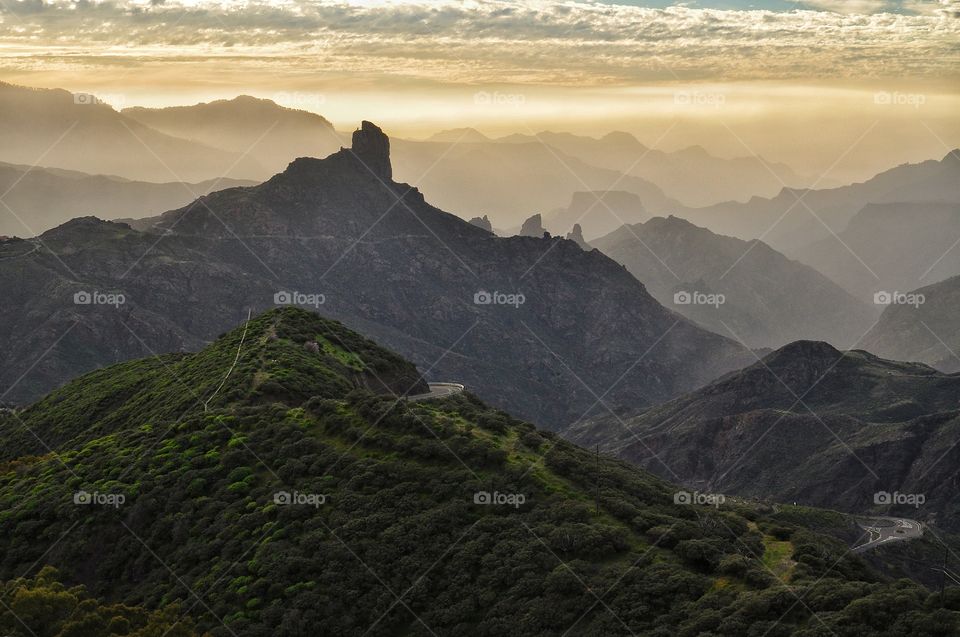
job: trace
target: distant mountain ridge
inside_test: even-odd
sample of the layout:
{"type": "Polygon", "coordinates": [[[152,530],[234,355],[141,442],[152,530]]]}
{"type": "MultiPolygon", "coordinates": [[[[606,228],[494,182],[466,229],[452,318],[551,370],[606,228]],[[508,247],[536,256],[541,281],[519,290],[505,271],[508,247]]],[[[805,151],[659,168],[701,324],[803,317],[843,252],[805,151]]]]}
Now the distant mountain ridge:
{"type": "Polygon", "coordinates": [[[594,240],[607,234],[626,224],[641,223],[649,219],[651,215],[646,209],[640,196],[631,192],[615,190],[611,191],[589,192],[578,191],[573,193],[567,206],[552,211],[545,216],[544,224],[554,234],[569,232],[575,224],[579,224],[588,240],[594,240]]]}
{"type": "Polygon", "coordinates": [[[0,152],[0,162],[30,165],[41,163],[44,167],[65,169],[94,174],[118,175],[128,179],[146,181],[179,181],[196,182],[223,177],[242,179],[256,178],[264,170],[252,156],[223,150],[162,133],[116,111],[89,94],[74,94],[60,89],[35,89],[0,83],[0,135],[5,140],[0,152]]]}
{"type": "Polygon", "coordinates": [[[943,281],[906,292],[923,302],[916,305],[897,303],[887,306],[875,327],[864,340],[864,347],[881,355],[896,359],[921,361],[945,372],[960,372],[960,322],[956,311],[960,308],[960,275],[943,281]]]}
{"type": "Polygon", "coordinates": [[[640,176],[656,184],[670,197],[679,201],[685,206],[695,207],[733,200],[745,201],[753,196],[773,196],[785,185],[798,188],[813,184],[813,179],[798,175],[787,165],[768,161],[760,157],[752,156],[727,159],[714,156],[701,146],[694,146],[674,151],[665,151],[646,146],[630,133],[615,130],[599,138],[545,131],[531,135],[511,135],[497,141],[512,143],[527,143],[534,140],[549,145],[566,155],[573,156],[595,166],[616,170],[627,175],[640,176]]]}
{"type": "Polygon", "coordinates": [[[390,139],[367,121],[354,134],[353,146],[323,159],[299,158],[284,171],[258,186],[226,189],[142,223],[150,232],[138,232],[125,225],[80,218],[42,235],[43,245],[6,245],[0,251],[0,290],[13,304],[0,309],[0,343],[10,354],[1,378],[10,384],[30,369],[7,399],[27,400],[88,369],[157,351],[195,350],[235,323],[246,308],[264,309],[283,297],[312,299],[324,312],[391,345],[437,379],[463,382],[479,395],[554,429],[599,405],[643,405],[665,400],[744,363],[749,354],[733,341],[702,329],[659,305],[636,279],[609,258],[561,238],[499,237],[428,204],[418,190],[391,180],[390,139]],[[84,290],[124,292],[127,303],[118,307],[74,305],[73,294],[84,290]],[[36,353],[57,344],[34,368],[36,353]]]}
{"type": "Polygon", "coordinates": [[[716,234],[682,219],[672,216],[652,218],[645,223],[624,226],[605,236],[592,241],[591,245],[627,267],[662,304],[717,333],[741,339],[751,347],[778,347],[800,339],[823,339],[842,347],[854,345],[868,330],[878,312],[875,307],[855,298],[813,268],[789,259],[761,241],[746,241],[716,234]]]}
{"type": "Polygon", "coordinates": [[[789,256],[797,256],[797,251],[812,243],[842,232],[857,213],[869,204],[902,203],[960,203],[960,151],[954,150],[939,160],[929,160],[913,164],[903,164],[883,172],[864,182],[838,187],[815,190],[785,188],[774,197],[754,197],[745,203],[727,202],[699,208],[677,208],[676,214],[713,230],[746,239],[762,237],[764,241],[789,256]]]}
{"type": "Polygon", "coordinates": [[[960,240],[960,198],[955,202],[923,202],[868,204],[852,218],[846,228],[835,237],[831,236],[797,250],[796,259],[815,267],[856,296],[871,303],[877,293],[908,292],[918,287],[960,274],[960,252],[957,248],[960,240]]]}
{"type": "Polygon", "coordinates": [[[123,115],[161,132],[233,152],[248,154],[256,159],[263,168],[258,177],[265,179],[282,170],[296,157],[308,155],[324,155],[337,151],[347,140],[336,132],[332,124],[322,116],[308,111],[284,107],[271,100],[242,95],[230,100],[220,100],[188,106],[157,108],[132,107],[122,110],[123,115]]]}
{"type": "Polygon", "coordinates": [[[0,206],[0,235],[31,237],[76,217],[92,215],[108,219],[120,217],[146,217],[186,204],[197,196],[208,194],[212,190],[252,184],[256,182],[223,178],[213,179],[198,183],[158,183],[133,181],[109,175],[91,175],[74,171],[5,164],[0,163],[0,192],[5,192],[4,202],[9,209],[0,206]]]}

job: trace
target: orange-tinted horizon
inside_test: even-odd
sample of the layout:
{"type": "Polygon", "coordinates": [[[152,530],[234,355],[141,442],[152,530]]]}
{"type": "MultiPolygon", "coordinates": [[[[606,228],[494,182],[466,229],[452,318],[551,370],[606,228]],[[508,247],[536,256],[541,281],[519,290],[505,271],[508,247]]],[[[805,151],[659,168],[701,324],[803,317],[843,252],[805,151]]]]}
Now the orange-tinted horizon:
{"type": "Polygon", "coordinates": [[[826,173],[824,183],[862,179],[898,163],[941,157],[960,144],[960,21],[944,3],[912,1],[913,12],[850,15],[828,11],[715,10],[676,6],[662,9],[591,2],[544,3],[533,0],[392,0],[293,0],[229,3],[206,0],[74,2],[51,0],[38,11],[0,9],[0,81],[95,94],[116,107],[186,105],[247,94],[321,114],[345,131],[364,119],[375,121],[396,137],[423,138],[446,128],[472,127],[492,136],[552,130],[599,136],[615,130],[629,131],[646,144],[669,151],[696,144],[725,157],[759,154],[814,176],[826,173]]]}

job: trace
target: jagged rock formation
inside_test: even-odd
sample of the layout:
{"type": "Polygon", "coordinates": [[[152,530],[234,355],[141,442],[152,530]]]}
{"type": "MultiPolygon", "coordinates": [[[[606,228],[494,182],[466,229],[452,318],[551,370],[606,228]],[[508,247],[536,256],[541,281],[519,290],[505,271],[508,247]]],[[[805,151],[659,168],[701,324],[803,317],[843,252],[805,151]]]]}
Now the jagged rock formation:
{"type": "Polygon", "coordinates": [[[390,144],[389,139],[380,128],[368,121],[362,121],[361,128],[353,133],[352,144],[352,152],[378,177],[386,181],[392,180],[392,168],[390,158],[390,144]]]}
{"type": "Polygon", "coordinates": [[[538,213],[531,216],[524,221],[519,232],[519,236],[535,237],[540,238],[547,232],[542,224],[542,215],[538,213]]]}
{"type": "Polygon", "coordinates": [[[567,234],[566,239],[573,241],[583,249],[588,250],[592,249],[590,245],[584,240],[581,224],[575,224],[570,232],[567,234]]]}
{"type": "Polygon", "coordinates": [[[493,232],[492,224],[486,214],[481,217],[474,217],[470,219],[469,223],[475,226],[479,227],[488,231],[489,232],[493,232]]]}
{"type": "Polygon", "coordinates": [[[626,224],[640,223],[648,220],[651,216],[645,207],[640,196],[631,192],[615,191],[574,192],[569,203],[566,207],[553,210],[545,216],[544,225],[553,232],[565,232],[574,224],[579,224],[583,229],[584,235],[592,240],[610,233],[626,224]]]}
{"type": "Polygon", "coordinates": [[[0,252],[0,349],[6,353],[0,384],[13,387],[6,399],[23,403],[89,369],[158,351],[195,350],[245,317],[249,308],[261,310],[286,301],[302,303],[390,345],[430,373],[430,380],[458,381],[497,405],[552,428],[578,418],[598,402],[594,393],[611,386],[603,405],[635,407],[663,401],[744,363],[748,354],[733,341],[705,331],[659,305],[623,267],[596,251],[585,252],[570,242],[527,237],[499,238],[427,203],[418,189],[384,178],[390,174],[389,140],[376,126],[366,123],[356,134],[357,148],[338,151],[324,159],[300,158],[262,185],[222,190],[142,224],[149,232],[91,218],[76,220],[45,233],[40,242],[4,243],[0,252]],[[122,291],[124,304],[74,304],[74,293],[122,291]],[[57,344],[40,362],[36,357],[57,344]]]}

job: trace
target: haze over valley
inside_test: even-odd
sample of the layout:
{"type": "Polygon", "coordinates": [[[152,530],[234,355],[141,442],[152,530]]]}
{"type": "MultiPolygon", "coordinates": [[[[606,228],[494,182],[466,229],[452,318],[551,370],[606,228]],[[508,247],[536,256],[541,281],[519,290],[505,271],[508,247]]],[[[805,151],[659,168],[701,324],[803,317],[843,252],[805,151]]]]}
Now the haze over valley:
{"type": "Polygon", "coordinates": [[[573,1],[446,0],[245,2],[64,2],[0,4],[0,634],[21,637],[583,636],[704,637],[950,637],[960,634],[960,256],[960,7],[952,0],[573,1]]]}

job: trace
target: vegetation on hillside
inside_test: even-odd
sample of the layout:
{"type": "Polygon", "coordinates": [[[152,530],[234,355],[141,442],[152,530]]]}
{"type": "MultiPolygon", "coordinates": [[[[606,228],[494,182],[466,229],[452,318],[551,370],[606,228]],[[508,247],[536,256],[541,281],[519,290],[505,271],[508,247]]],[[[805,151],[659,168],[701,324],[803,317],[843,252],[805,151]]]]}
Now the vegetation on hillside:
{"type": "Polygon", "coordinates": [[[45,563],[57,567],[62,581],[81,584],[110,604],[160,609],[157,622],[169,621],[171,604],[212,636],[389,635],[631,635],[683,637],[914,635],[947,637],[960,631],[960,596],[953,589],[943,599],[910,580],[887,581],[847,550],[847,545],[760,507],[733,500],[713,506],[676,504],[676,487],[620,461],[598,456],[486,406],[468,394],[412,404],[369,388],[418,382],[412,366],[339,325],[298,309],[268,311],[198,354],[162,357],[123,364],[89,374],[4,422],[0,492],[0,577],[10,580],[45,563]]]}

